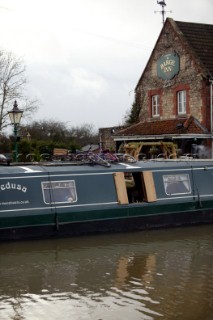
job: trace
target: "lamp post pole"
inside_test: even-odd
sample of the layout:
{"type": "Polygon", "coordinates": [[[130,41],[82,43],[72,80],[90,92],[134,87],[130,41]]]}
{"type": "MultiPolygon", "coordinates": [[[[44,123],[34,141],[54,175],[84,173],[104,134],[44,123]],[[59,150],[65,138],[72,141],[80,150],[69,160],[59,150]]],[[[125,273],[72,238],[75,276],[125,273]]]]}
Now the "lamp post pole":
{"type": "Polygon", "coordinates": [[[19,161],[18,160],[18,142],[17,144],[18,136],[18,126],[20,122],[23,112],[23,111],[19,109],[16,101],[15,100],[12,110],[8,112],[10,119],[11,123],[14,127],[14,137],[15,141],[14,146],[14,157],[13,157],[15,162],[19,161]]]}
{"type": "Polygon", "coordinates": [[[18,147],[17,138],[18,134],[17,136],[18,131],[17,124],[14,124],[14,135],[15,139],[14,150],[14,161],[17,162],[18,160],[18,147]]]}

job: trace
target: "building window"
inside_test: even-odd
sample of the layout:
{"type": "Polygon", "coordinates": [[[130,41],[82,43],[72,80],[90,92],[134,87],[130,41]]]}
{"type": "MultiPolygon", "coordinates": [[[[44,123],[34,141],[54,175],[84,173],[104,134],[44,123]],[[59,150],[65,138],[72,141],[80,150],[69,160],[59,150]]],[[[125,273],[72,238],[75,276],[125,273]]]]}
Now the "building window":
{"type": "Polygon", "coordinates": [[[152,116],[154,117],[158,117],[159,115],[159,95],[153,95],[152,98],[152,116]]]}
{"type": "Polygon", "coordinates": [[[180,91],[178,91],[177,94],[177,100],[178,110],[178,114],[186,114],[186,91],[184,90],[180,91]]]}

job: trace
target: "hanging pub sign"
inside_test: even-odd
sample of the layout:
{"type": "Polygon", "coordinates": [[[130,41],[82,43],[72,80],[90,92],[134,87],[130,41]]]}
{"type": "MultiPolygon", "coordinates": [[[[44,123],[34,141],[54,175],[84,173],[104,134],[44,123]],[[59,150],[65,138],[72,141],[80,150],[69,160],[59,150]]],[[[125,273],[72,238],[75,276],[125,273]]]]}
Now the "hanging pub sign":
{"type": "Polygon", "coordinates": [[[180,60],[178,54],[174,53],[171,53],[164,55],[160,58],[157,61],[157,75],[164,80],[169,80],[173,78],[176,74],[178,74],[180,67],[180,60]]]}

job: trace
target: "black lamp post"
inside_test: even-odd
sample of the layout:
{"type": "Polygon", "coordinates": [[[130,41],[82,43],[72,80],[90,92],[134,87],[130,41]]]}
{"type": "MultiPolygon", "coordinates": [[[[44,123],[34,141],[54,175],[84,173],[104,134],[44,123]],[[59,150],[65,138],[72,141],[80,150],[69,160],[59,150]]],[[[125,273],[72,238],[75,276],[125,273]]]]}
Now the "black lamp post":
{"type": "Polygon", "coordinates": [[[23,112],[23,111],[19,109],[16,101],[15,100],[12,110],[8,112],[10,119],[11,123],[14,127],[15,147],[14,145],[14,161],[17,162],[18,158],[18,147],[17,140],[18,126],[20,122],[23,112]]]}

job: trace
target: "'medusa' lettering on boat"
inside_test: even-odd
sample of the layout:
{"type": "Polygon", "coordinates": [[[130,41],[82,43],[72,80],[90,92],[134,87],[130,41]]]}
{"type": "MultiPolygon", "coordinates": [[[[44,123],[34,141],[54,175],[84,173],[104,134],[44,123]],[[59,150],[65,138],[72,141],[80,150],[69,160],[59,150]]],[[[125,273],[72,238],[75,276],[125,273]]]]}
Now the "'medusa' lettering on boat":
{"type": "Polygon", "coordinates": [[[12,189],[24,192],[25,194],[27,191],[27,187],[25,186],[19,185],[21,184],[11,183],[8,181],[7,183],[3,184],[0,185],[0,191],[3,191],[12,189]]]}

